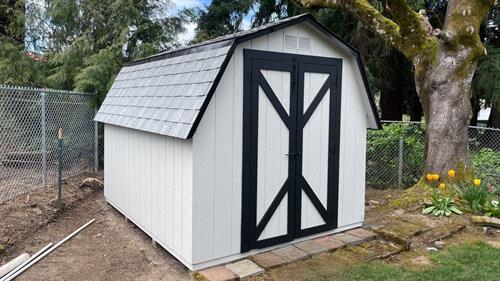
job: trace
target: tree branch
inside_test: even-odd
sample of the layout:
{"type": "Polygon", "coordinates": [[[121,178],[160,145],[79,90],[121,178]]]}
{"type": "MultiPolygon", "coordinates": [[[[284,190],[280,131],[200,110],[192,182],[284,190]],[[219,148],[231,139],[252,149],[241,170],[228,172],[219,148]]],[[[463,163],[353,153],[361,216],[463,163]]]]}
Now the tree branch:
{"type": "Polygon", "coordinates": [[[344,9],[350,12],[369,29],[380,36],[385,40],[392,44],[398,44],[401,42],[401,38],[399,34],[399,26],[393,21],[385,17],[366,0],[295,0],[298,4],[308,8],[339,8],[344,9]]]}
{"type": "Polygon", "coordinates": [[[346,10],[350,12],[369,29],[380,36],[384,40],[398,49],[411,60],[417,55],[422,48],[429,48],[429,44],[434,44],[432,36],[432,27],[429,33],[424,16],[412,10],[405,0],[387,0],[388,8],[392,16],[392,20],[381,14],[376,8],[372,6],[368,0],[294,0],[301,5],[310,8],[338,8],[346,10]]]}
{"type": "Polygon", "coordinates": [[[477,49],[476,55],[480,56],[485,54],[485,50],[481,42],[479,31],[481,23],[495,3],[495,0],[477,0],[473,1],[467,0],[449,0],[447,8],[445,24],[443,29],[445,33],[454,34],[452,47],[456,48],[460,46],[471,47],[477,49]]]}

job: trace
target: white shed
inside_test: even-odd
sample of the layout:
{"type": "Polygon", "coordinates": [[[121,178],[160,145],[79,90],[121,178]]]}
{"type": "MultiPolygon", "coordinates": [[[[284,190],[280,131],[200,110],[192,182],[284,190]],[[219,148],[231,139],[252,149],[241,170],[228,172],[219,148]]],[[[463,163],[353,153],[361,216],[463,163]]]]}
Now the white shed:
{"type": "Polygon", "coordinates": [[[364,218],[366,129],[381,127],[359,53],[321,25],[310,14],[285,19],[278,22],[132,62],[122,68],[94,120],[105,123],[105,196],[108,202],[122,213],[190,269],[195,270],[237,259],[275,246],[360,226],[364,218]]]}

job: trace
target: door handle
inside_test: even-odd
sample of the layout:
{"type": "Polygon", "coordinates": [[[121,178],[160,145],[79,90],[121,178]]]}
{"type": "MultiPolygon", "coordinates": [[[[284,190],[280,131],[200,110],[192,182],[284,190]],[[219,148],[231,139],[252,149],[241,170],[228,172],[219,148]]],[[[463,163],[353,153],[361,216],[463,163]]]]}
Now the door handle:
{"type": "Polygon", "coordinates": [[[286,153],[285,156],[290,157],[297,157],[301,155],[301,153],[299,152],[295,152],[297,153],[286,153]]]}

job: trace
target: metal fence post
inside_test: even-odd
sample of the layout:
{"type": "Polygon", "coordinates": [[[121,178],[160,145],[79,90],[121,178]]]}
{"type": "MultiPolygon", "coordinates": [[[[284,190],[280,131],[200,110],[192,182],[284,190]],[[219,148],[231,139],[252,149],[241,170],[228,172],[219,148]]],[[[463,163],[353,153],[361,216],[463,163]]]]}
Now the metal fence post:
{"type": "Polygon", "coordinates": [[[47,148],[46,127],[46,111],[45,96],[45,92],[40,92],[41,112],[41,130],[42,138],[41,136],[42,148],[42,163],[43,183],[43,187],[46,187],[47,183],[47,148]]]}
{"type": "MultiPolygon", "coordinates": [[[[94,121],[94,163],[94,171],[97,172],[99,167],[99,136],[98,127],[99,125],[97,121],[94,121]]],[[[97,107],[95,110],[95,114],[97,114],[97,107]]]]}
{"type": "Polygon", "coordinates": [[[404,142],[402,137],[400,137],[399,140],[399,148],[398,167],[398,182],[399,186],[402,186],[403,184],[403,160],[404,146],[404,142]]]}

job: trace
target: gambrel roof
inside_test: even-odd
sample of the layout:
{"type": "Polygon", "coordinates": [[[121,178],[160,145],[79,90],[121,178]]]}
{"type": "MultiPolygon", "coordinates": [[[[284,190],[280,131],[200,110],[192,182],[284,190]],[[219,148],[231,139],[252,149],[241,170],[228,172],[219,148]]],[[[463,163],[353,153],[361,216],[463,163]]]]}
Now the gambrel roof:
{"type": "Polygon", "coordinates": [[[368,98],[378,127],[380,127],[378,116],[372,94],[369,88],[363,65],[358,51],[329,31],[315,20],[310,14],[304,14],[252,29],[220,37],[187,47],[157,54],[150,57],[129,63],[121,69],[96,116],[94,121],[185,139],[190,138],[194,133],[231,57],[236,46],[240,43],[298,23],[306,21],[320,31],[338,42],[340,46],[356,57],[368,98]]]}

